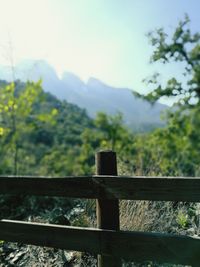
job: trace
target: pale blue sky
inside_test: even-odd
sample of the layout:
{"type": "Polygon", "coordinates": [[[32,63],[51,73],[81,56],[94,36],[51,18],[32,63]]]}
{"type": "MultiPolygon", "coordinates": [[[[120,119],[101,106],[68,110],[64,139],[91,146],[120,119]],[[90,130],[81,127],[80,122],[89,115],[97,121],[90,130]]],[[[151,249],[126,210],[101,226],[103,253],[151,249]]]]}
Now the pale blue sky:
{"type": "MultiPolygon", "coordinates": [[[[148,31],[163,26],[170,32],[180,19],[184,18],[184,13],[188,13],[191,19],[191,28],[195,31],[200,30],[200,15],[199,17],[200,4],[200,0],[97,0],[0,0],[0,64],[10,64],[10,58],[14,58],[14,64],[25,58],[44,59],[54,66],[58,73],[60,74],[65,70],[73,72],[86,81],[91,75],[111,85],[118,87],[128,87],[143,92],[145,87],[141,80],[155,71],[161,69],[158,65],[150,66],[149,59],[152,50],[145,35],[148,31]]],[[[169,75],[170,71],[178,73],[178,69],[175,67],[165,69],[165,75],[169,75]]]]}

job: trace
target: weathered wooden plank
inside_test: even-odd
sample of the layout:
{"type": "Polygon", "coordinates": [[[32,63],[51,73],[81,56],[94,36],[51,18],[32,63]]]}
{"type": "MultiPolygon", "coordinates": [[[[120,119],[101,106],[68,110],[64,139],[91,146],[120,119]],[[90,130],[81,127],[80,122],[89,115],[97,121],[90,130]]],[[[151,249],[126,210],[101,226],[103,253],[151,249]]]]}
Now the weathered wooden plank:
{"type": "Polygon", "coordinates": [[[21,194],[44,195],[66,197],[89,198],[106,198],[110,199],[115,198],[119,199],[146,200],[177,201],[200,202],[200,178],[185,178],[181,177],[176,178],[172,177],[171,178],[165,177],[160,178],[150,177],[131,177],[109,176],[74,177],[57,178],[27,177],[6,177],[4,176],[0,177],[0,194],[21,194]]]}
{"type": "Polygon", "coordinates": [[[3,240],[13,242],[23,242],[21,243],[66,249],[86,252],[85,251],[96,254],[108,255],[136,261],[144,261],[149,260],[161,262],[166,262],[180,264],[198,265],[200,261],[200,238],[181,236],[166,234],[147,233],[137,232],[129,232],[109,230],[78,228],[54,225],[19,222],[15,221],[0,221],[0,239],[3,240]]]}
{"type": "Polygon", "coordinates": [[[120,232],[109,236],[105,234],[105,238],[112,238],[107,242],[110,242],[112,251],[115,256],[119,255],[123,255],[123,259],[129,259],[138,262],[146,261],[148,260],[163,263],[186,264],[194,266],[199,266],[200,260],[200,239],[196,238],[166,234],[149,233],[133,232],[120,232]]]}
{"type": "Polygon", "coordinates": [[[19,221],[1,220],[0,223],[0,240],[3,240],[13,242],[20,242],[25,244],[29,244],[41,246],[51,247],[65,249],[81,251],[86,252],[96,253],[101,250],[99,246],[100,245],[98,241],[99,233],[94,230],[86,230],[85,228],[71,227],[62,226],[36,223],[23,222],[19,221]]]}
{"type": "Polygon", "coordinates": [[[93,182],[91,177],[62,177],[64,178],[54,177],[51,178],[47,177],[10,177],[0,176],[0,194],[23,194],[27,195],[50,196],[66,197],[85,198],[95,198],[95,194],[98,194],[96,186],[93,182]]]}
{"type": "Polygon", "coordinates": [[[186,178],[180,177],[176,178],[172,177],[162,177],[158,178],[152,177],[116,177],[103,177],[98,176],[93,178],[93,181],[98,184],[102,191],[106,195],[103,197],[110,197],[122,199],[143,200],[180,201],[196,202],[200,202],[200,178],[192,178],[188,177],[186,178]]]}

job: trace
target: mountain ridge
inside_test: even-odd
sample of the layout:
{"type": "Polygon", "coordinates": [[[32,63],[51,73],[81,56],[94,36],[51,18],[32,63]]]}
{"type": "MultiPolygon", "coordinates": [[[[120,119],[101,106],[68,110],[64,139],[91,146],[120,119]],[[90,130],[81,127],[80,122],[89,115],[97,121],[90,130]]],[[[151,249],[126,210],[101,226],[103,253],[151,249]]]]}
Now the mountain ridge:
{"type": "MultiPolygon", "coordinates": [[[[157,103],[153,106],[148,102],[133,95],[133,90],[126,88],[119,88],[110,86],[99,80],[93,77],[89,78],[85,84],[77,75],[68,71],[63,72],[61,78],[59,78],[54,68],[44,60],[25,60],[14,67],[14,77],[24,82],[28,80],[36,81],[42,77],[44,90],[51,93],[61,100],[66,100],[71,103],[78,105],[80,107],[85,109],[91,117],[95,117],[98,111],[102,111],[112,115],[116,114],[118,112],[122,113],[124,117],[124,122],[130,127],[136,130],[143,130],[143,128],[150,128],[161,127],[165,124],[160,120],[160,114],[168,108],[167,106],[159,103],[157,103]]],[[[10,71],[10,75],[8,71],[9,70],[0,65],[0,79],[2,80],[11,81],[13,76],[10,71]]]]}

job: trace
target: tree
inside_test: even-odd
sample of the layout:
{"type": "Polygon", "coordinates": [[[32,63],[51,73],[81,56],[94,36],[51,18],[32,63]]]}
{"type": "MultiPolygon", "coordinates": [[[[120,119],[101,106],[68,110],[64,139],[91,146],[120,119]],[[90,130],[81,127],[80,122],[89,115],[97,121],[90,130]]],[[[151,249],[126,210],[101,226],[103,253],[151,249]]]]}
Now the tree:
{"type": "Polygon", "coordinates": [[[36,120],[41,121],[46,121],[51,122],[53,117],[56,115],[56,109],[53,109],[50,113],[38,114],[37,113],[33,114],[34,105],[37,103],[42,101],[42,93],[41,80],[36,83],[30,82],[23,84],[18,81],[8,84],[3,84],[0,88],[0,127],[1,149],[1,162],[3,166],[4,171],[8,172],[17,176],[20,158],[23,158],[23,162],[25,159],[25,153],[24,146],[26,142],[28,134],[34,129],[36,120]],[[5,167],[8,166],[7,170],[5,167]]]}
{"type": "Polygon", "coordinates": [[[130,160],[131,162],[135,151],[134,144],[135,135],[128,129],[126,127],[123,123],[123,118],[121,113],[114,115],[108,115],[102,112],[99,112],[94,120],[94,125],[90,128],[86,128],[83,132],[81,136],[83,141],[81,148],[81,152],[79,158],[81,165],[84,166],[85,173],[94,173],[95,170],[91,168],[94,164],[94,152],[103,149],[112,150],[116,151],[121,162],[126,162],[126,165],[130,160]]]}
{"type": "Polygon", "coordinates": [[[153,102],[161,98],[162,96],[173,97],[175,102],[181,107],[188,108],[192,108],[197,105],[200,105],[200,33],[192,33],[189,27],[190,20],[186,14],[184,20],[179,22],[179,24],[171,36],[165,33],[163,28],[161,28],[156,31],[150,32],[148,35],[151,44],[154,48],[153,54],[151,58],[151,63],[157,62],[161,62],[164,64],[169,64],[173,62],[181,63],[184,68],[182,75],[182,81],[179,81],[174,77],[168,80],[164,87],[158,81],[159,74],[157,73],[153,75],[153,77],[147,80],[149,83],[153,84],[157,87],[144,97],[153,102]]]}
{"type": "Polygon", "coordinates": [[[189,27],[190,21],[187,14],[182,22],[181,21],[171,35],[166,34],[163,28],[161,28],[148,34],[149,39],[154,49],[151,59],[151,63],[159,62],[166,64],[170,64],[177,63],[182,71],[182,75],[180,81],[176,76],[169,79],[164,85],[159,82],[160,74],[156,73],[150,79],[146,79],[147,83],[153,85],[153,90],[148,94],[142,97],[153,103],[162,97],[166,97],[173,98],[175,107],[168,112],[167,117],[167,126],[163,129],[156,130],[142,141],[143,148],[139,149],[141,145],[138,145],[139,152],[144,151],[139,155],[142,160],[144,169],[150,169],[152,165],[158,175],[199,175],[200,155],[199,157],[200,143],[200,55],[200,33],[192,33],[189,27]]]}
{"type": "Polygon", "coordinates": [[[103,146],[105,146],[110,149],[113,150],[117,149],[117,145],[118,141],[122,140],[122,137],[126,130],[123,124],[123,118],[121,113],[118,113],[118,114],[114,116],[110,116],[102,112],[99,112],[94,122],[96,127],[103,133],[104,133],[102,143],[103,146]]]}

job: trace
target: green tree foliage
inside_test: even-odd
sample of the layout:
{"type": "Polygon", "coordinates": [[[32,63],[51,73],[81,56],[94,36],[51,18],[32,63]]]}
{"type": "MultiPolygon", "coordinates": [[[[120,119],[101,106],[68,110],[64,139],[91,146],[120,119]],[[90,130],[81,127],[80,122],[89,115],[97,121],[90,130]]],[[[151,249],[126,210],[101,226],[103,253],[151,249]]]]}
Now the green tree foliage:
{"type": "Polygon", "coordinates": [[[40,81],[37,83],[28,82],[25,87],[21,91],[17,90],[17,83],[13,83],[5,85],[0,88],[0,117],[1,129],[0,127],[1,135],[1,147],[2,155],[4,159],[4,163],[8,163],[8,156],[11,160],[10,163],[10,172],[16,175],[18,172],[19,154],[23,155],[22,141],[27,133],[32,130],[32,125],[29,118],[32,112],[34,103],[38,100],[41,94],[42,90],[40,81]]]}
{"type": "Polygon", "coordinates": [[[2,83],[0,98],[0,105],[1,109],[0,114],[0,142],[1,146],[0,155],[1,159],[0,164],[0,174],[11,174],[30,175],[34,174],[43,175],[71,175],[77,173],[81,168],[76,160],[80,153],[82,143],[81,134],[85,128],[91,126],[91,121],[84,111],[76,106],[68,103],[64,101],[60,101],[50,94],[42,92],[41,82],[35,83],[30,82],[26,84],[18,82],[11,84],[2,83]]]}
{"type": "Polygon", "coordinates": [[[189,18],[185,15],[185,19],[181,21],[175,30],[171,35],[166,34],[162,28],[154,32],[150,32],[148,36],[154,49],[151,59],[151,63],[160,62],[164,64],[172,64],[177,63],[181,71],[180,80],[175,77],[173,77],[164,83],[159,83],[159,74],[154,74],[151,78],[146,80],[154,88],[151,92],[143,97],[153,103],[162,97],[172,98],[174,102],[174,107],[167,113],[167,126],[163,129],[157,130],[148,136],[140,137],[144,141],[138,141],[143,143],[143,149],[138,144],[139,157],[144,169],[149,170],[152,165],[155,172],[164,175],[199,175],[200,158],[199,154],[200,144],[200,95],[200,33],[192,33],[189,27],[189,18]]]}
{"type": "Polygon", "coordinates": [[[151,58],[151,63],[157,62],[161,62],[164,64],[169,64],[175,62],[179,64],[180,68],[183,67],[182,77],[181,80],[177,80],[177,78],[173,77],[167,81],[165,85],[161,85],[158,81],[159,74],[154,74],[152,78],[147,81],[150,83],[154,83],[157,87],[145,97],[151,101],[155,101],[161,98],[162,96],[173,97],[180,106],[186,108],[195,106],[199,105],[200,99],[200,33],[192,33],[189,27],[190,20],[186,15],[184,20],[179,22],[179,25],[171,35],[171,36],[165,33],[163,27],[154,32],[150,32],[148,35],[151,44],[154,48],[153,54],[151,58]]]}
{"type": "Polygon", "coordinates": [[[101,141],[101,146],[104,147],[108,148],[112,150],[116,150],[120,145],[122,140],[123,140],[123,135],[125,135],[127,131],[123,125],[123,119],[122,114],[118,113],[117,115],[113,116],[109,116],[102,112],[99,112],[94,122],[94,123],[97,128],[97,129],[101,131],[103,135],[102,137],[103,137],[101,141]]]}
{"type": "Polygon", "coordinates": [[[81,148],[81,153],[79,158],[83,165],[85,169],[86,173],[94,173],[94,169],[89,166],[94,166],[94,155],[95,151],[102,150],[113,150],[117,152],[119,159],[127,164],[132,161],[134,156],[135,150],[134,144],[135,136],[123,123],[123,118],[121,113],[114,115],[108,115],[102,112],[99,112],[93,122],[94,127],[85,129],[82,135],[83,144],[81,148]]]}
{"type": "MultiPolygon", "coordinates": [[[[87,115],[85,111],[72,104],[70,104],[65,101],[62,102],[57,99],[49,94],[46,94],[48,100],[39,108],[44,109],[44,105],[49,106],[56,107],[58,111],[56,118],[56,124],[49,126],[44,129],[39,126],[40,131],[36,131],[34,134],[37,141],[38,140],[42,148],[44,146],[44,142],[41,140],[41,136],[43,135],[51,136],[51,141],[47,146],[47,152],[41,154],[40,168],[37,170],[44,175],[56,175],[60,176],[73,175],[78,175],[86,174],[84,170],[84,164],[88,164],[84,161],[82,165],[79,158],[81,152],[81,148],[84,141],[81,136],[83,131],[87,128],[92,127],[92,121],[87,115]]],[[[44,139],[47,140],[45,136],[44,139]]]]}

